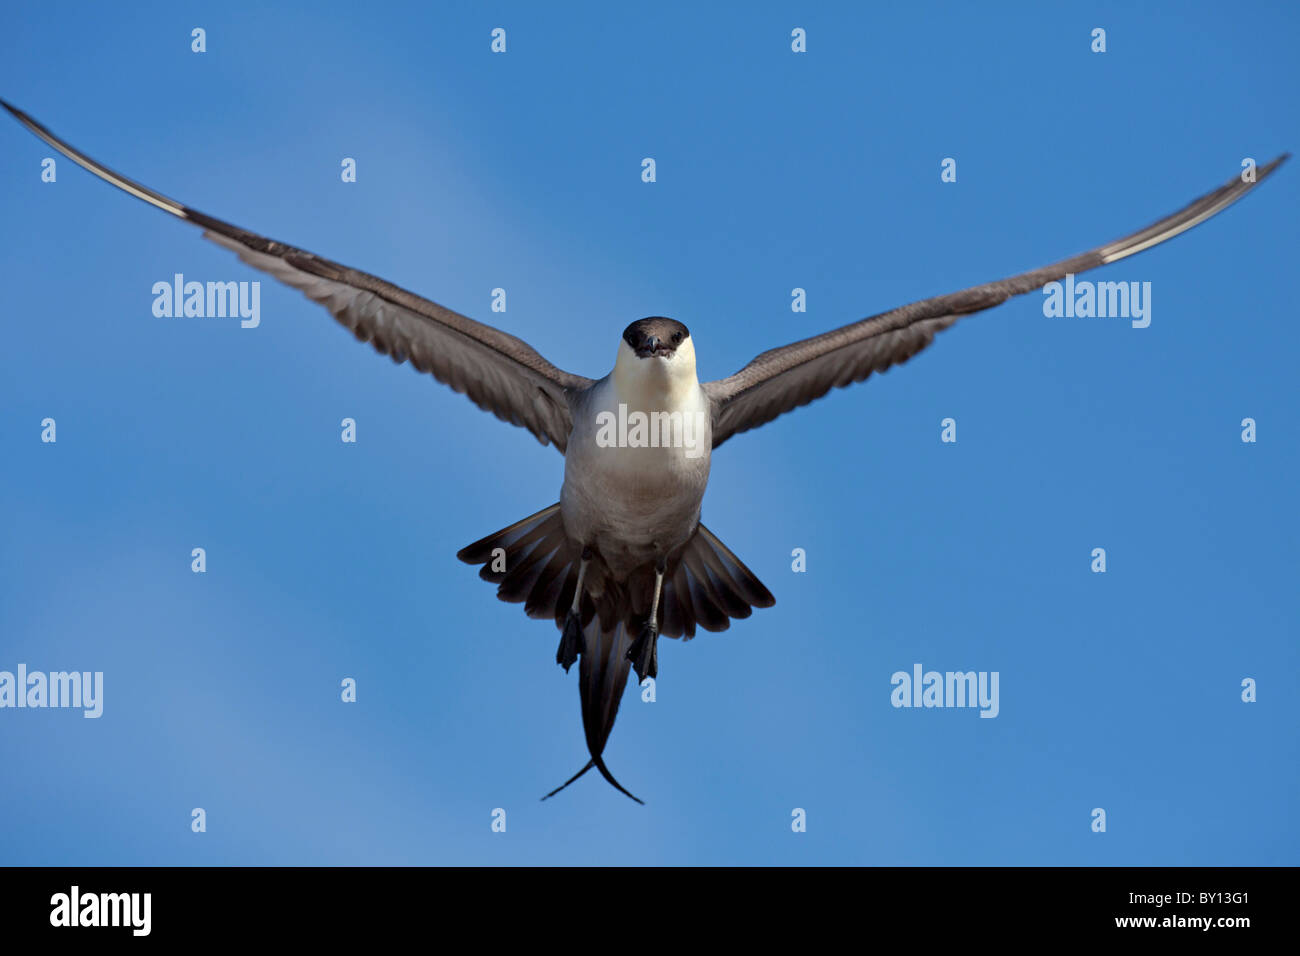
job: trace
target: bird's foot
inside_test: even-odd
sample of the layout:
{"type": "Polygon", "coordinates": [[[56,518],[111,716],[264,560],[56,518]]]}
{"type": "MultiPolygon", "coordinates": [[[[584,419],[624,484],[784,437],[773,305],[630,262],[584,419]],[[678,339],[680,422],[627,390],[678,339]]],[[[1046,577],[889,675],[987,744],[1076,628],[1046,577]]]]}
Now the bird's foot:
{"type": "Polygon", "coordinates": [[[576,661],[582,649],[582,635],[580,618],[577,612],[570,610],[567,616],[557,651],[556,660],[564,669],[567,673],[572,664],[576,661]]]}
{"type": "Polygon", "coordinates": [[[652,620],[647,620],[643,625],[639,634],[628,650],[627,659],[631,661],[639,682],[644,681],[646,677],[657,678],[657,646],[658,628],[652,620]]]}

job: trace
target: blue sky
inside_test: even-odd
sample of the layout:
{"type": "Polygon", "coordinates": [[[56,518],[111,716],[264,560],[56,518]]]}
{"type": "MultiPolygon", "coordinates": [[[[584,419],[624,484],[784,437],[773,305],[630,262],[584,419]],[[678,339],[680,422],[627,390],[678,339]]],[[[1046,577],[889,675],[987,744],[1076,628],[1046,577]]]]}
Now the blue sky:
{"type": "MultiPolygon", "coordinates": [[[[605,759],[647,806],[637,807],[592,775],[546,804],[537,799],[585,762],[575,678],[554,665],[556,630],[503,603],[453,555],[463,545],[557,500],[563,459],[437,384],[362,347],[325,312],[167,217],[60,160],[55,184],[39,180],[47,147],[6,117],[0,119],[0,276],[8,295],[0,360],[0,669],[104,671],[104,714],[0,709],[0,862],[34,864],[1297,864],[1297,437],[1295,275],[1300,166],[1293,164],[1213,222],[1089,278],[1152,282],[1152,323],[1044,317],[1038,293],[962,322],[909,364],[733,440],[716,455],[703,519],[770,586],[778,603],[724,633],[662,643],[656,702],[628,693],[605,759]],[[261,324],[153,317],[151,286],[179,272],[197,280],[261,280],[261,324]],[[890,675],[913,667],[999,672],[1001,713],[892,708],[890,675]],[[358,421],[358,443],[339,441],[341,418],[358,421]],[[191,548],[207,549],[207,573],[190,572],[191,548]],[[343,677],[358,680],[357,703],[339,701],[343,677]],[[958,421],[957,444],[939,442],[944,417],[958,421]],[[1240,441],[1242,418],[1257,420],[1258,442],[1240,441]],[[39,441],[44,417],[57,420],[57,443],[39,441]],[[193,807],[206,809],[207,833],[190,832],[193,807]],[[1107,549],[1107,573],[1090,572],[1095,547],[1107,549]],[[807,810],[807,833],[791,832],[792,809],[807,810]],[[1240,701],[1246,677],[1258,681],[1258,702],[1240,701]]],[[[364,5],[329,3],[14,7],[0,42],[0,93],[103,162],[196,208],[366,270],[522,336],[563,369],[602,376],[632,318],[668,314],[691,326],[704,379],[726,376],[759,352],[903,303],[1041,265],[1144,226],[1257,161],[1300,146],[1294,5],[1125,4],[700,6],[364,5]],[[507,53],[488,51],[492,28],[507,29],[507,53]],[[358,182],[340,182],[341,158],[357,159],[358,182]],[[790,52],[792,28],[807,29],[808,53],[790,52]],[[942,158],[957,159],[957,183],[940,183],[942,158]],[[191,28],[207,30],[207,53],[190,52],[191,28]],[[508,312],[489,311],[494,287],[507,289],[508,312]],[[1107,53],[1090,52],[1092,28],[1107,30],[1107,53]],[[807,313],[790,311],[794,287],[807,289],[807,313]],[[657,183],[640,181],[645,156],[657,159],[657,183]]]]}

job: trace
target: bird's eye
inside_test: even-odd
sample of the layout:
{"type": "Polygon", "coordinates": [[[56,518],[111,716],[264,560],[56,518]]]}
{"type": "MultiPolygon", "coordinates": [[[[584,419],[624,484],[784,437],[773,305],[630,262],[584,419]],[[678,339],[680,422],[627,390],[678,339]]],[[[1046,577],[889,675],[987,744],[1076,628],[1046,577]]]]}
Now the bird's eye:
{"type": "Polygon", "coordinates": [[[672,340],[674,344],[679,344],[682,340],[682,334],[679,330],[678,332],[673,333],[672,340]]]}

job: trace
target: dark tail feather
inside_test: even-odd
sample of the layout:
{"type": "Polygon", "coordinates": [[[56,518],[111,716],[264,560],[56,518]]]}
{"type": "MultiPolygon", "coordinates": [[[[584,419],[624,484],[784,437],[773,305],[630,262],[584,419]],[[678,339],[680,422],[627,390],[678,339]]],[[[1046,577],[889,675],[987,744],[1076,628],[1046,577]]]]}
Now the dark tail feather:
{"type": "MultiPolygon", "coordinates": [[[[567,537],[558,503],[469,545],[457,554],[463,562],[483,565],[479,577],[498,585],[497,596],[507,602],[522,602],[529,617],[551,619],[562,629],[574,594],[582,550],[567,537]]],[[[617,715],[632,664],[626,658],[636,630],[648,612],[653,574],[646,574],[643,594],[633,596],[621,582],[609,582],[596,599],[588,591],[580,608],[583,629],[579,684],[583,724],[590,760],[578,773],[543,798],[549,799],[595,767],[612,787],[638,803],[644,803],[616,780],[605,765],[602,756],[617,715]]],[[[770,607],[775,601],[756,575],[702,524],[675,558],[664,582],[660,605],[660,636],[692,638],[697,626],[710,631],[726,630],[732,619],[748,617],[754,607],[770,607]]]]}
{"type": "Polygon", "coordinates": [[[608,782],[621,792],[639,804],[644,805],[644,801],[627,791],[612,775],[600,757],[590,759],[584,767],[563,784],[541,798],[544,801],[560,792],[581,777],[594,766],[598,769],[608,782]]]}
{"type": "MultiPolygon", "coordinates": [[[[525,611],[530,617],[553,620],[561,628],[572,597],[581,550],[567,539],[557,503],[465,547],[456,556],[467,563],[483,565],[478,575],[483,579],[498,585],[497,598],[510,603],[525,603],[525,611]]],[[[591,612],[586,607],[584,617],[591,612]]]]}
{"type": "Polygon", "coordinates": [[[581,777],[595,765],[593,760],[589,760],[587,764],[562,785],[556,788],[541,798],[544,801],[560,792],[581,777]]]}
{"type": "Polygon", "coordinates": [[[563,786],[567,786],[594,766],[613,787],[639,804],[644,803],[620,784],[605,765],[602,756],[609,734],[612,729],[626,685],[630,666],[626,655],[631,642],[626,623],[621,619],[606,628],[598,616],[594,616],[584,628],[579,680],[582,716],[591,761],[563,786]]]}
{"type": "Polygon", "coordinates": [[[508,551],[516,547],[527,539],[535,539],[540,531],[549,530],[548,526],[558,518],[559,504],[557,503],[533,514],[501,530],[487,536],[461,549],[456,556],[461,560],[471,564],[490,564],[494,557],[493,551],[499,547],[508,551]]]}
{"type": "Polygon", "coordinates": [[[582,717],[588,750],[597,766],[615,721],[631,665],[626,656],[632,642],[625,621],[619,620],[606,629],[597,615],[584,627],[579,679],[582,717]]]}
{"type": "Polygon", "coordinates": [[[644,801],[634,795],[624,788],[613,776],[604,764],[603,760],[600,756],[592,757],[591,763],[595,765],[605,779],[613,786],[622,793],[634,801],[639,804],[644,805],[644,801]]]}
{"type": "Polygon", "coordinates": [[[676,556],[675,567],[671,567],[665,580],[661,600],[660,634],[664,637],[689,639],[695,636],[697,625],[707,631],[720,631],[728,629],[731,619],[750,617],[753,608],[764,608],[774,605],[774,597],[747,566],[701,523],[695,534],[676,556]]]}

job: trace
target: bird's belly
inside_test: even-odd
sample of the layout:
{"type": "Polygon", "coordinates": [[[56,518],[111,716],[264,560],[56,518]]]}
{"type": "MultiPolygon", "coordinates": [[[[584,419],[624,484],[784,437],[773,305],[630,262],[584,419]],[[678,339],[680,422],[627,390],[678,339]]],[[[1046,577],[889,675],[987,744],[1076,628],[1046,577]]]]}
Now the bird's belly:
{"type": "Polygon", "coordinates": [[[589,446],[569,449],[560,509],[570,538],[595,547],[617,577],[667,554],[690,538],[699,522],[700,508],[709,470],[708,452],[689,457],[683,448],[663,447],[630,448],[589,446]]]}

